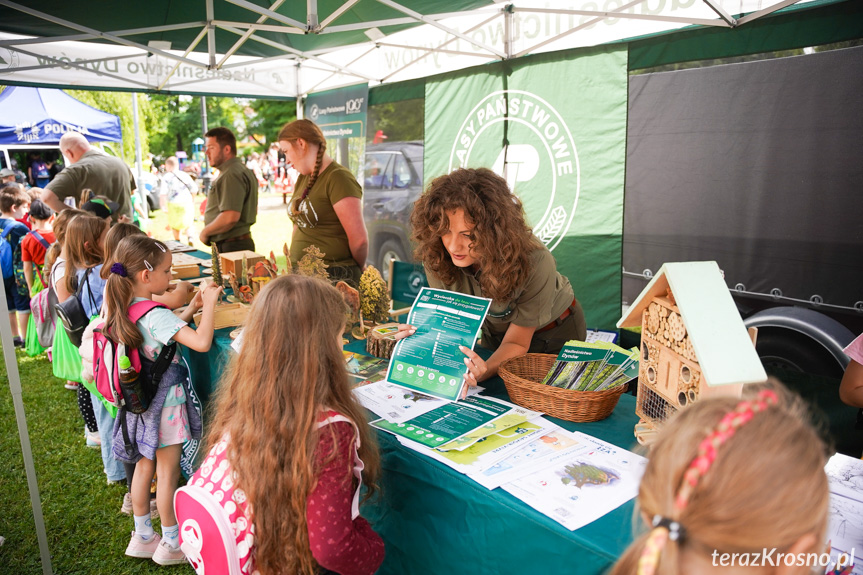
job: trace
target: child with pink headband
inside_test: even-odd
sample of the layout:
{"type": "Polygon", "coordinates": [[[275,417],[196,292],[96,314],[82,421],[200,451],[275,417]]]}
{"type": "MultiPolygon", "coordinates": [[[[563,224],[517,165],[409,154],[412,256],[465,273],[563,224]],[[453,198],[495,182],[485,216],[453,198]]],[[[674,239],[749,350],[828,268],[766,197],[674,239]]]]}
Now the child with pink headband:
{"type": "Polygon", "coordinates": [[[687,408],[664,426],[652,448],[639,491],[639,507],[650,530],[636,539],[613,568],[610,575],[699,575],[703,573],[769,573],[773,575],[795,575],[813,572],[818,560],[812,558],[825,552],[825,534],[828,518],[829,488],[825,472],[826,448],[811,424],[803,402],[772,381],[763,386],[747,386],[743,398],[717,398],[702,400],[687,408]],[[790,566],[784,558],[787,554],[795,557],[790,566]]]}

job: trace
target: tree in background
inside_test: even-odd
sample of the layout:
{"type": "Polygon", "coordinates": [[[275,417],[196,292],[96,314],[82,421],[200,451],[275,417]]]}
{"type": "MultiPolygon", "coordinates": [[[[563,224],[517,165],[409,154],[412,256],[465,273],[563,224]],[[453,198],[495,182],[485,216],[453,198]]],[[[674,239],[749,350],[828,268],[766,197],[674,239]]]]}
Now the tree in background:
{"type": "Polygon", "coordinates": [[[382,130],[387,137],[387,141],[393,142],[400,141],[422,140],[424,131],[424,99],[413,99],[371,106],[368,112],[368,128],[366,132],[366,141],[371,144],[377,130],[382,130]]]}
{"type": "MultiPolygon", "coordinates": [[[[110,143],[105,146],[110,147],[115,153],[130,165],[134,165],[135,155],[134,119],[132,105],[133,94],[122,92],[102,92],[78,90],[64,90],[67,94],[80,101],[95,108],[118,116],[120,120],[123,139],[122,143],[110,143]]],[[[149,150],[148,145],[148,123],[146,113],[142,108],[145,101],[144,97],[138,94],[139,112],[139,125],[143,158],[147,158],[149,150]]]]}
{"type": "MultiPolygon", "coordinates": [[[[150,94],[145,97],[148,101],[149,149],[158,158],[165,158],[182,149],[191,155],[191,144],[194,139],[203,136],[200,109],[200,96],[150,94]]],[[[239,99],[226,97],[206,97],[208,127],[224,126],[230,128],[240,140],[247,134],[246,119],[243,113],[244,107],[239,99]]]]}
{"type": "Polygon", "coordinates": [[[296,101],[270,100],[258,99],[250,102],[249,106],[255,114],[247,122],[248,132],[258,144],[260,153],[266,151],[270,143],[275,142],[282,126],[287,123],[296,119],[296,101]],[[264,136],[265,141],[260,141],[256,136],[264,136]]]}

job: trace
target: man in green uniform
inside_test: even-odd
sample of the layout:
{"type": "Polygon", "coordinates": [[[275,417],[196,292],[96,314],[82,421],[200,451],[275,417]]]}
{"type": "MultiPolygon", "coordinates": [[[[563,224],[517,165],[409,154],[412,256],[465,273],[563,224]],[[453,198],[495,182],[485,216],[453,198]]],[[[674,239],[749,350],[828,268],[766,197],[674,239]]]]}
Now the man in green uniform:
{"type": "Polygon", "coordinates": [[[200,239],[206,246],[215,243],[220,253],[248,250],[254,251],[255,245],[250,232],[251,227],[256,221],[258,198],[258,186],[256,177],[236,156],[236,138],[229,128],[219,127],[209,130],[205,135],[205,152],[210,166],[219,169],[220,174],[212,184],[208,195],[206,211],[204,215],[205,226],[200,235],[200,239]]]}

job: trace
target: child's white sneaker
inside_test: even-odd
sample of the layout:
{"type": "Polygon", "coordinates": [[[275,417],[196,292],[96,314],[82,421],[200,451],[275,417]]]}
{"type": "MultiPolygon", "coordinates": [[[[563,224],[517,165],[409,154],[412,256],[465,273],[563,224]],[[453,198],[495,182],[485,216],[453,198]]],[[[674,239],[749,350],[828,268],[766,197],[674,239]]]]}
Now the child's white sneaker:
{"type": "Polygon", "coordinates": [[[162,540],[153,554],[152,558],[155,563],[162,565],[173,565],[186,563],[186,556],[180,548],[173,548],[166,540],[162,540]]]}
{"type": "Polygon", "coordinates": [[[145,540],[132,530],[131,538],[124,555],[139,558],[152,558],[158,549],[161,538],[159,534],[155,533],[149,540],[145,540]]]}

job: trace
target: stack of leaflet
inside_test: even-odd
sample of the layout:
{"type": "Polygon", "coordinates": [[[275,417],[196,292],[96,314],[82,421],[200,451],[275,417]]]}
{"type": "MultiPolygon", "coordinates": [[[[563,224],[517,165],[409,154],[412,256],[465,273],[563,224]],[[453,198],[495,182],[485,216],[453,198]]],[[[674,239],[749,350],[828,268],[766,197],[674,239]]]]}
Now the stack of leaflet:
{"type": "Polygon", "coordinates": [[[639,352],[637,347],[627,350],[609,342],[603,341],[588,342],[570,341],[562,349],[554,365],[541,383],[563,389],[583,391],[597,391],[614,389],[637,377],[639,368],[639,352]]]}

